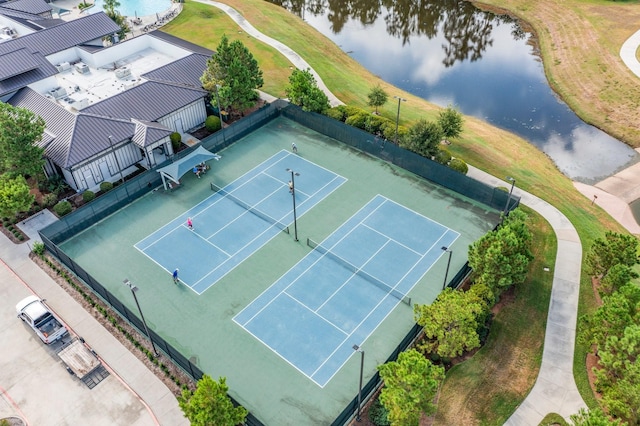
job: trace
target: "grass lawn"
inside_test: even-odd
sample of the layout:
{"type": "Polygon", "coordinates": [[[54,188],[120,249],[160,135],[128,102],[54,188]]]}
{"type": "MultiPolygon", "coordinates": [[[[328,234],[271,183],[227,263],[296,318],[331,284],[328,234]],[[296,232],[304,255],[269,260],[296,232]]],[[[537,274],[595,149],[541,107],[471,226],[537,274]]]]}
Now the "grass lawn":
{"type": "MultiPolygon", "coordinates": [[[[640,132],[633,128],[640,123],[640,85],[620,68],[621,61],[612,53],[632,23],[631,15],[640,17],[640,5],[636,2],[620,2],[568,0],[559,4],[551,0],[488,0],[496,6],[508,7],[531,23],[538,33],[547,71],[553,87],[564,96],[582,117],[631,143],[640,144],[640,132]],[[577,42],[574,32],[583,28],[587,37],[577,42]],[[608,65],[598,65],[594,58],[601,53],[608,65]],[[607,30],[611,30],[612,41],[600,42],[607,30]],[[614,31],[612,25],[623,20],[630,21],[614,31]],[[578,78],[568,78],[567,65],[578,78]],[[616,90],[607,89],[606,85],[616,85],[616,90]],[[571,48],[574,44],[582,46],[583,50],[571,48]],[[558,50],[562,50],[563,58],[558,58],[558,50]]],[[[538,218],[532,218],[537,247],[536,259],[528,282],[515,292],[513,304],[503,309],[496,319],[489,343],[473,359],[453,369],[444,388],[460,401],[474,401],[464,422],[457,420],[454,424],[497,424],[509,415],[533,385],[539,364],[549,293],[549,273],[542,272],[542,266],[553,266],[555,239],[546,223],[538,218]],[[510,354],[513,364],[504,364],[505,350],[510,354]],[[518,382],[504,390],[505,380],[518,382]],[[511,375],[495,374],[500,370],[509,370],[511,375]]],[[[463,136],[448,146],[453,155],[498,177],[513,176],[519,187],[542,198],[563,212],[577,229],[586,253],[594,239],[603,235],[605,230],[625,232],[609,215],[575,190],[570,180],[559,172],[549,158],[523,139],[471,117],[466,117],[463,136]]],[[[284,43],[303,57],[319,74],[330,89],[345,103],[366,108],[366,97],[371,87],[379,83],[389,95],[399,95],[409,100],[402,107],[401,124],[407,125],[419,118],[432,119],[440,108],[387,84],[360,66],[333,43],[286,10],[261,0],[224,0],[263,33],[284,43]]],[[[266,92],[282,97],[291,72],[289,62],[274,50],[249,37],[218,9],[190,1],[186,3],[183,13],[162,30],[214,50],[224,33],[232,40],[239,38],[256,57],[264,74],[266,92]]],[[[578,348],[575,358],[576,381],[588,405],[594,405],[584,366],[585,348],[578,348]]],[[[589,280],[583,275],[581,282],[580,315],[593,309],[594,301],[589,280]]],[[[442,395],[438,418],[446,419],[458,412],[460,405],[442,395]]],[[[395,121],[395,104],[387,103],[379,112],[395,121]]]]}

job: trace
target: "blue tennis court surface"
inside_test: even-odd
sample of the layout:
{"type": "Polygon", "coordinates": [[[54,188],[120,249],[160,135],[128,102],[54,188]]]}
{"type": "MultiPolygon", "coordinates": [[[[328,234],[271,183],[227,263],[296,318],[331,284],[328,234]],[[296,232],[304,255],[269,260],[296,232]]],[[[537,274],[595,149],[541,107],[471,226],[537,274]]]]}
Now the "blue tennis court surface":
{"type": "MultiPolygon", "coordinates": [[[[361,345],[397,305],[409,299],[405,296],[444,253],[441,247],[449,247],[459,237],[458,233],[378,194],[366,205],[235,317],[234,321],[317,384],[323,388],[354,352],[353,344],[361,345]]],[[[399,309],[412,309],[403,304],[399,309]]]]}
{"type": "MultiPolygon", "coordinates": [[[[298,156],[281,150],[276,154],[241,177],[223,188],[137,243],[135,247],[170,273],[176,268],[180,269],[179,277],[181,282],[200,295],[293,222],[292,199],[288,184],[291,175],[286,169],[292,169],[301,174],[295,181],[296,211],[299,218],[344,183],[346,179],[298,156]],[[187,217],[193,219],[193,231],[187,227],[187,217]]],[[[206,173],[197,184],[208,185],[206,173]]]]}

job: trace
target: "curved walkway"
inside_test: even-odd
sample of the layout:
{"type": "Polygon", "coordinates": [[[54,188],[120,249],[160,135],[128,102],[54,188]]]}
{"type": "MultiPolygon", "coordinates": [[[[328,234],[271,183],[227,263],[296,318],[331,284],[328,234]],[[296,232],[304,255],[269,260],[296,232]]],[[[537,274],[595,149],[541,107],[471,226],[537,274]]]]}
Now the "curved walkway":
{"type": "Polygon", "coordinates": [[[285,56],[297,68],[302,70],[309,69],[316,81],[319,88],[328,96],[331,106],[337,106],[343,104],[327,87],[316,71],[302,58],[294,51],[284,44],[260,32],[237,11],[226,4],[210,0],[196,0],[196,1],[214,6],[222,10],[238,24],[246,33],[270,46],[272,46],[285,56]]]}
{"type": "MultiPolygon", "coordinates": [[[[539,374],[534,387],[523,402],[505,424],[512,426],[537,426],[548,413],[558,413],[567,419],[586,406],[577,389],[573,375],[573,364],[582,256],[582,246],[577,232],[571,223],[560,211],[538,197],[520,190],[515,190],[523,203],[543,216],[551,225],[557,237],[558,247],[555,265],[551,298],[548,314],[542,362],[539,374]]],[[[227,5],[209,0],[196,0],[204,3],[213,5],[223,10],[249,34],[277,49],[299,68],[309,68],[315,77],[319,87],[329,96],[332,106],[341,103],[326,87],[316,72],[299,55],[283,44],[259,32],[234,9],[227,5]]],[[[507,186],[509,184],[470,166],[468,176],[493,186],[507,186]]]]}
{"type": "MultiPolygon", "coordinates": [[[[534,386],[525,399],[505,424],[511,426],[537,426],[548,413],[558,413],[568,420],[569,416],[587,407],[577,389],[573,375],[573,364],[582,257],[582,246],[576,230],[567,218],[557,209],[542,199],[521,190],[515,190],[515,194],[521,196],[521,202],[541,215],[550,223],[557,237],[557,252],[554,270],[551,298],[548,312],[542,361],[539,373],[534,386]]],[[[470,167],[468,176],[492,186],[509,187],[508,183],[500,180],[478,169],[470,167]]]]}
{"type": "Polygon", "coordinates": [[[620,56],[625,64],[636,76],[640,77],[640,63],[637,58],[636,53],[637,50],[640,45],[640,30],[635,33],[624,42],[620,50],[620,56]]]}

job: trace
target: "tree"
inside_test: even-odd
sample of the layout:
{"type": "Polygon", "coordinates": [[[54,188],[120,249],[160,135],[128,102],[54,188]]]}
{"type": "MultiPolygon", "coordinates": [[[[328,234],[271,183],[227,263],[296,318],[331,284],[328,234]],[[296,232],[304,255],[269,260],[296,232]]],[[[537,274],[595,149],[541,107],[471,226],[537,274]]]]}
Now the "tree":
{"type": "Polygon", "coordinates": [[[430,305],[414,305],[414,316],[417,323],[424,327],[425,336],[431,340],[421,345],[421,349],[430,352],[434,352],[443,358],[451,358],[481,346],[478,331],[481,325],[480,320],[485,318],[485,314],[488,310],[487,306],[478,293],[459,291],[448,288],[438,296],[436,300],[430,305]]]}
{"type": "Polygon", "coordinates": [[[598,348],[603,348],[610,336],[618,336],[622,335],[626,327],[634,323],[640,322],[640,287],[634,284],[630,283],[623,286],[617,291],[610,295],[602,298],[602,303],[592,315],[585,315],[580,318],[582,324],[580,333],[578,336],[580,342],[590,345],[597,345],[598,348]]]}
{"type": "Polygon", "coordinates": [[[437,155],[440,142],[442,139],[442,131],[437,123],[428,121],[424,119],[419,119],[414,125],[410,127],[407,133],[403,139],[402,146],[429,159],[437,155]]]}
{"type": "Polygon", "coordinates": [[[640,324],[634,324],[625,328],[623,334],[619,336],[609,336],[604,347],[599,349],[599,364],[602,368],[594,370],[596,377],[596,387],[602,394],[604,403],[610,414],[625,420],[630,424],[637,425],[640,420],[640,324]]]}
{"type": "Polygon", "coordinates": [[[127,22],[126,17],[122,16],[117,9],[117,8],[121,6],[120,2],[117,0],[105,0],[103,5],[106,15],[114,21],[121,28],[118,34],[119,39],[122,40],[125,38],[127,33],[131,31],[131,30],[127,22]]]}
{"type": "Polygon", "coordinates": [[[621,234],[607,231],[604,239],[596,239],[593,244],[586,257],[586,264],[588,273],[592,276],[600,278],[604,277],[614,265],[621,264],[632,268],[638,261],[638,242],[637,238],[631,235],[621,234]]]}
{"type": "Polygon", "coordinates": [[[618,419],[614,420],[610,419],[601,409],[597,408],[592,410],[581,409],[578,413],[570,416],[570,419],[573,425],[574,426],[623,426],[622,422],[618,419]]]}
{"type": "Polygon", "coordinates": [[[104,8],[106,14],[111,14],[111,15],[115,14],[117,10],[121,5],[121,3],[117,0],[104,0],[103,5],[103,10],[104,8]]]}
{"type": "Polygon", "coordinates": [[[515,209],[505,219],[501,226],[495,231],[489,232],[470,246],[468,256],[469,264],[474,271],[475,282],[487,284],[498,296],[502,290],[512,285],[517,285],[523,283],[528,272],[529,264],[533,258],[531,251],[531,234],[526,224],[526,214],[520,209],[515,209]]]}
{"type": "Polygon", "coordinates": [[[379,84],[371,88],[368,94],[368,105],[371,107],[375,107],[375,114],[378,115],[378,107],[382,106],[386,103],[388,99],[388,95],[382,88],[379,84]]]}
{"type": "Polygon", "coordinates": [[[330,108],[330,104],[327,96],[317,85],[317,83],[310,69],[304,70],[294,69],[289,79],[289,85],[285,90],[286,95],[291,103],[302,107],[303,111],[322,113],[330,108]]]}
{"type": "Polygon", "coordinates": [[[601,296],[612,294],[633,279],[638,278],[638,274],[629,266],[621,264],[616,264],[610,268],[607,274],[601,279],[598,291],[601,296]]]}
{"type": "Polygon", "coordinates": [[[463,118],[462,114],[450,105],[447,108],[441,111],[438,116],[437,123],[440,127],[445,140],[456,138],[462,133],[463,118]]]}
{"type": "Polygon", "coordinates": [[[220,377],[219,382],[217,382],[207,375],[203,375],[203,377],[199,380],[195,391],[183,390],[181,395],[178,398],[179,405],[186,417],[190,421],[192,426],[234,426],[243,423],[248,411],[242,406],[234,407],[232,402],[227,393],[228,389],[225,377],[220,377]]]}
{"type": "Polygon", "coordinates": [[[36,198],[30,191],[28,184],[23,176],[17,176],[13,177],[9,174],[0,175],[0,215],[3,217],[13,217],[19,212],[28,210],[36,198]]]}
{"type": "Polygon", "coordinates": [[[388,418],[393,425],[418,425],[420,420],[421,412],[431,416],[435,411],[435,405],[433,401],[444,376],[444,368],[433,364],[416,350],[412,349],[405,352],[400,353],[397,360],[378,366],[378,370],[384,382],[384,386],[379,399],[388,411],[388,418]]]}
{"type": "Polygon", "coordinates": [[[263,86],[262,72],[253,56],[240,40],[229,41],[224,34],[214,54],[207,62],[207,67],[200,79],[205,90],[209,91],[213,99],[219,97],[221,109],[232,109],[241,116],[247,108],[253,107],[260,96],[255,90],[263,86]]]}
{"type": "Polygon", "coordinates": [[[0,101],[0,147],[0,174],[8,173],[26,176],[36,176],[42,173],[44,162],[43,154],[44,150],[35,144],[41,140],[45,127],[45,121],[26,108],[15,107],[0,101]]]}

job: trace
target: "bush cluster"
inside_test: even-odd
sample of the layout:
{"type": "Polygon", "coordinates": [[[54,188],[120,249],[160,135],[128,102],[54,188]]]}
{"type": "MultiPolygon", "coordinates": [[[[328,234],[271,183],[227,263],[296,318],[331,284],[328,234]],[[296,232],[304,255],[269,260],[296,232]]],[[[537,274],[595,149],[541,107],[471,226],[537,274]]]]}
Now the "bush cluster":
{"type": "MultiPolygon", "coordinates": [[[[341,105],[327,110],[326,115],[337,120],[344,122],[344,123],[361,129],[375,135],[379,136],[392,141],[395,137],[395,122],[387,118],[373,114],[368,111],[357,107],[345,105],[341,105]]],[[[406,128],[400,126],[398,130],[398,135],[406,133],[406,128]]]]}
{"type": "Polygon", "coordinates": [[[43,195],[42,200],[42,202],[43,206],[47,207],[51,207],[55,205],[58,201],[58,196],[54,193],[50,193],[43,195]]]}
{"type": "Polygon", "coordinates": [[[100,185],[100,191],[104,193],[107,192],[113,188],[113,183],[107,181],[103,181],[100,185]]]}
{"type": "Polygon", "coordinates": [[[72,210],[72,206],[70,202],[65,200],[66,201],[61,201],[56,204],[53,208],[53,209],[58,216],[61,217],[71,212],[72,210]]]}
{"type": "Polygon", "coordinates": [[[14,235],[14,237],[20,241],[23,241],[25,237],[21,230],[11,224],[10,223],[7,227],[6,225],[6,229],[14,235]]]}
{"type": "Polygon", "coordinates": [[[205,123],[205,127],[207,131],[211,132],[215,132],[221,129],[221,123],[219,117],[212,115],[211,115],[206,118],[205,123]]]}
{"type": "Polygon", "coordinates": [[[181,143],[181,136],[178,132],[174,132],[170,134],[170,139],[174,152],[176,152],[179,150],[181,143]]]}
{"type": "Polygon", "coordinates": [[[91,201],[95,198],[95,194],[93,191],[87,190],[82,193],[82,195],[83,201],[86,203],[91,201]]]}

